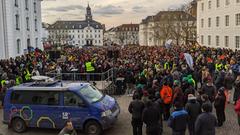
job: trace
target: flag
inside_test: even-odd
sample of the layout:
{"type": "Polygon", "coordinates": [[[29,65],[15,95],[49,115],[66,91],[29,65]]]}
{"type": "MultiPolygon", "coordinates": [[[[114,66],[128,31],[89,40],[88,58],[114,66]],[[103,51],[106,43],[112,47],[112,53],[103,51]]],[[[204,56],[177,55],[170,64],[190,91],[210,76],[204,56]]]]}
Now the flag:
{"type": "Polygon", "coordinates": [[[189,67],[193,70],[193,60],[192,56],[188,53],[184,53],[184,56],[187,63],[189,67]]]}

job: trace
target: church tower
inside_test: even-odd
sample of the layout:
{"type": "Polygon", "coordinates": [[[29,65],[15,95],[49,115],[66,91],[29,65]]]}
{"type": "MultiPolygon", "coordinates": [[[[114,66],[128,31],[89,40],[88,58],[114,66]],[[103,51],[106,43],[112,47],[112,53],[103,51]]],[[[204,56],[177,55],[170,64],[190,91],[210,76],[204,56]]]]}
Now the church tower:
{"type": "Polygon", "coordinates": [[[90,21],[91,19],[92,21],[92,16],[91,9],[88,3],[88,7],[86,9],[86,20],[90,21]]]}

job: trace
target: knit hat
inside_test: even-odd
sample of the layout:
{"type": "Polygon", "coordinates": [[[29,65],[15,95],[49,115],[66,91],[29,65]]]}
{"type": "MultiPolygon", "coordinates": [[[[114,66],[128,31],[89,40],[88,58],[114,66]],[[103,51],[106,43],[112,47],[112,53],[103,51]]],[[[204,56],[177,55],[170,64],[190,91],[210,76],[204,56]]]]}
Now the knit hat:
{"type": "Polygon", "coordinates": [[[193,94],[189,94],[188,96],[188,100],[196,100],[196,98],[193,94]]]}

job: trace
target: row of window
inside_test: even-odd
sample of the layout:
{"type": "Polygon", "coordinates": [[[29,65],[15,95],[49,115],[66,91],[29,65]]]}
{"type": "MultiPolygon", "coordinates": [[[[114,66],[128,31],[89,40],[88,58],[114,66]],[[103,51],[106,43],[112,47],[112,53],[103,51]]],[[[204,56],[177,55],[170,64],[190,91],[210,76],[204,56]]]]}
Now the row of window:
{"type": "MultiPolygon", "coordinates": [[[[74,37],[78,38],[76,37],[81,38],[85,38],[85,36],[84,35],[80,36],[81,35],[76,36],[72,35],[53,35],[51,36],[50,34],[49,38],[76,38],[74,37]]],[[[93,38],[93,35],[86,35],[86,38],[93,38]]],[[[95,38],[101,38],[101,35],[95,35],[95,38]]]]}
{"type": "MultiPolygon", "coordinates": [[[[235,15],[235,24],[236,26],[240,26],[240,13],[239,13],[235,15]]],[[[225,26],[230,26],[230,16],[229,15],[225,15],[225,26]]],[[[220,18],[218,15],[216,18],[216,27],[219,27],[220,25],[220,18]]],[[[208,18],[208,27],[212,27],[212,18],[208,18]]],[[[201,26],[203,29],[204,25],[204,19],[201,19],[201,26]]]]}
{"type": "MultiPolygon", "coordinates": [[[[16,23],[15,21],[16,25],[16,30],[20,30],[20,17],[17,13],[15,16],[15,19],[16,23]]],[[[26,17],[26,30],[29,31],[30,31],[30,22],[29,17],[26,17]]],[[[37,19],[34,19],[34,23],[35,31],[38,31],[38,23],[37,19]]]]}
{"type": "MultiPolygon", "coordinates": [[[[76,43],[81,44],[86,44],[86,40],[78,40],[76,41],[69,41],[71,42],[74,44],[78,44],[76,43]]],[[[94,40],[95,44],[99,44],[97,43],[101,44],[103,42],[100,40],[94,40]]],[[[61,42],[65,43],[69,42],[67,41],[61,41],[61,42]]],[[[58,42],[59,42],[59,41],[58,40],[58,42]]]]}
{"type": "MultiPolygon", "coordinates": [[[[34,13],[37,13],[37,3],[36,3],[36,0],[34,0],[34,2],[33,2],[34,13]]],[[[29,0],[25,0],[25,8],[26,10],[29,10],[29,0]]],[[[20,0],[15,0],[15,7],[19,7],[19,2],[20,0]]],[[[21,0],[22,1],[22,0],[21,0]]]]}
{"type": "MultiPolygon", "coordinates": [[[[82,32],[83,34],[84,30],[79,30],[73,31],[75,30],[68,30],[70,31],[66,30],[51,30],[53,31],[49,30],[49,33],[56,33],[54,32],[61,33],[71,33],[78,32],[78,33],[82,32]]],[[[95,33],[100,32],[102,31],[100,30],[95,30],[95,33]]],[[[90,32],[90,33],[94,31],[90,30],[86,30],[86,32],[90,32]]]]}
{"type": "MultiPolygon", "coordinates": [[[[60,103],[60,92],[49,92],[33,91],[35,92],[29,91],[15,91],[11,96],[11,103],[14,104],[19,104],[36,105],[47,105],[52,106],[61,104],[60,103]]],[[[80,98],[75,94],[71,92],[64,92],[64,105],[67,106],[79,106],[79,104],[83,104],[84,103],[82,99],[80,98]]]]}
{"type": "MultiPolygon", "coordinates": [[[[21,40],[19,39],[17,39],[16,44],[17,45],[16,48],[17,54],[20,54],[21,52],[21,47],[22,49],[21,44],[21,40]]],[[[31,43],[30,39],[27,39],[27,46],[31,46],[31,43]]],[[[38,38],[35,38],[35,42],[37,48],[38,46],[38,38]]]]}
{"type": "MultiPolygon", "coordinates": [[[[240,36],[235,36],[235,46],[236,48],[240,48],[240,36]]],[[[229,36],[224,36],[224,47],[229,47],[229,36]]],[[[208,35],[207,38],[207,43],[210,47],[212,44],[212,39],[211,35],[208,35]]],[[[215,38],[216,44],[216,46],[220,46],[220,36],[217,35],[215,38]]],[[[201,44],[204,44],[204,37],[205,36],[201,35],[201,44]]]]}
{"type": "MultiPolygon", "coordinates": [[[[221,6],[221,2],[224,0],[216,0],[216,8],[219,8],[221,6]]],[[[212,7],[212,0],[208,0],[208,9],[211,9],[212,7]]],[[[225,5],[228,6],[230,5],[230,0],[225,0],[225,5]]],[[[204,3],[201,3],[201,10],[204,11],[204,3]]],[[[236,0],[236,3],[240,3],[240,0],[236,0]]]]}

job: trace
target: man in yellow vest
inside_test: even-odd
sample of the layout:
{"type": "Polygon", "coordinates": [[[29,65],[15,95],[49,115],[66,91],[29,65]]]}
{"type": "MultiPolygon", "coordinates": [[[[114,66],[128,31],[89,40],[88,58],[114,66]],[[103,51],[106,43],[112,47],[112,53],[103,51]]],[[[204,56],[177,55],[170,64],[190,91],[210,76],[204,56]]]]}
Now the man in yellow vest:
{"type": "Polygon", "coordinates": [[[87,73],[91,73],[95,71],[95,69],[92,65],[92,62],[89,61],[85,63],[86,71],[87,73]]]}
{"type": "Polygon", "coordinates": [[[16,81],[16,85],[20,85],[22,82],[22,78],[20,76],[16,76],[16,80],[14,81],[16,81]]]}
{"type": "MultiPolygon", "coordinates": [[[[86,72],[89,73],[93,73],[95,70],[94,66],[93,66],[91,61],[87,61],[85,64],[86,72]]],[[[89,82],[91,78],[91,75],[89,74],[87,74],[87,81],[89,82]]]]}
{"type": "Polygon", "coordinates": [[[24,72],[25,81],[28,82],[31,80],[31,75],[28,69],[27,68],[24,72]]]}

